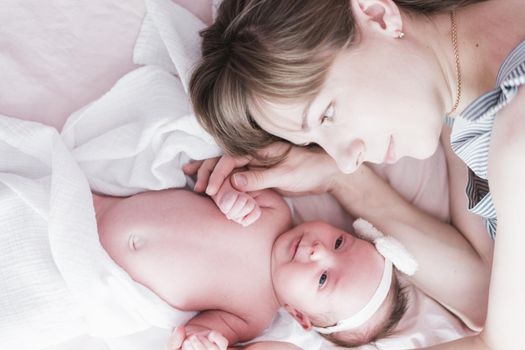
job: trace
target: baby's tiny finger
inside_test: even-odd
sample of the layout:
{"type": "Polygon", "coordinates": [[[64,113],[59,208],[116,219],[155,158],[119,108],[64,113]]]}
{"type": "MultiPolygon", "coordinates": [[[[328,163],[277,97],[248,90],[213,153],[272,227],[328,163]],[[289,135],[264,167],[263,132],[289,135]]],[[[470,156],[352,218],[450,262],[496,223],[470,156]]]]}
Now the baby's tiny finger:
{"type": "Polygon", "coordinates": [[[228,340],[223,336],[219,333],[215,331],[211,331],[208,336],[208,339],[212,342],[216,344],[220,350],[227,350],[228,344],[228,340]]]}
{"type": "Polygon", "coordinates": [[[188,339],[186,340],[185,340],[182,346],[182,350],[195,350],[195,349],[192,344],[190,340],[188,339]]]}
{"type": "Polygon", "coordinates": [[[259,206],[256,206],[252,212],[251,212],[243,218],[241,224],[246,227],[252,224],[259,219],[259,218],[261,214],[261,210],[259,206]]]}
{"type": "Polygon", "coordinates": [[[247,196],[242,194],[239,194],[235,202],[229,211],[228,210],[227,217],[230,219],[234,219],[238,218],[242,217],[239,215],[241,211],[244,207],[247,201],[247,196]]]}
{"type": "Polygon", "coordinates": [[[246,202],[244,206],[238,213],[236,217],[236,221],[240,222],[243,221],[244,217],[246,217],[249,213],[253,211],[256,205],[255,201],[251,198],[249,198],[246,202]]]}
{"type": "Polygon", "coordinates": [[[195,350],[214,350],[213,348],[213,344],[209,342],[209,340],[204,337],[195,335],[190,338],[191,343],[194,349],[195,350]]]}
{"type": "Polygon", "coordinates": [[[229,192],[225,194],[224,194],[222,198],[220,198],[219,203],[219,207],[220,211],[226,215],[230,212],[236,201],[238,196],[238,192],[229,192]]]}
{"type": "MultiPolygon", "coordinates": [[[[204,349],[209,350],[220,350],[218,346],[214,343],[210,341],[207,337],[201,337],[203,336],[199,337],[201,341],[204,346],[204,349]]],[[[198,350],[200,350],[199,348],[198,350]]]]}

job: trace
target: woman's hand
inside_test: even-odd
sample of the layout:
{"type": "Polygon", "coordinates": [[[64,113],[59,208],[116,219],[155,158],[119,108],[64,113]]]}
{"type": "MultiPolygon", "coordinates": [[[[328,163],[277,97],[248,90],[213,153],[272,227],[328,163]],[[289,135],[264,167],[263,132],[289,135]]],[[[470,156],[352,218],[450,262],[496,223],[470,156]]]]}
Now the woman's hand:
{"type": "Polygon", "coordinates": [[[190,164],[184,167],[185,173],[196,172],[198,167],[197,181],[195,191],[201,191],[205,189],[207,194],[213,196],[218,192],[222,184],[232,173],[236,168],[245,167],[249,170],[241,170],[232,175],[231,182],[236,189],[243,192],[260,190],[267,188],[275,188],[286,194],[324,193],[330,189],[334,180],[340,173],[335,161],[320,148],[310,148],[295,146],[281,142],[277,142],[263,149],[260,154],[265,158],[273,158],[288,152],[284,160],[271,167],[266,167],[260,162],[248,157],[237,157],[225,156],[204,161],[196,165],[190,164]]]}

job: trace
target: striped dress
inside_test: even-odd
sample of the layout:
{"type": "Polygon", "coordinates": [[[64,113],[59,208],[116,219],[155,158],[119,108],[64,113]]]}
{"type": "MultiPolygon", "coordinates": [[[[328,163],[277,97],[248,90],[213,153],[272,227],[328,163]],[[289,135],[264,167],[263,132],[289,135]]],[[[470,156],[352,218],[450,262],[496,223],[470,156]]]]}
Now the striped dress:
{"type": "Polygon", "coordinates": [[[451,136],[451,144],[454,151],[469,167],[466,193],[469,199],[468,210],[484,218],[489,235],[494,239],[496,235],[497,219],[487,179],[488,157],[492,127],[498,112],[506,106],[515,96],[519,88],[525,84],[525,39],[513,50],[505,60],[499,71],[497,78],[496,88],[478,98],[467,107],[454,121],[451,136]]]}

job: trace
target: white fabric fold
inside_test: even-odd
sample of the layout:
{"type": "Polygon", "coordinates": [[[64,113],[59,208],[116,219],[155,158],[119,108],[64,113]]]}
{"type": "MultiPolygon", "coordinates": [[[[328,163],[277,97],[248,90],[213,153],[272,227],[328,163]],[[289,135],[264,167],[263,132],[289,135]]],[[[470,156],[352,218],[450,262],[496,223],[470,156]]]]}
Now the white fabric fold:
{"type": "Polygon", "coordinates": [[[64,125],[62,136],[87,178],[93,191],[111,195],[125,196],[147,190],[157,190],[173,187],[184,187],[187,180],[180,167],[191,159],[203,159],[219,155],[220,150],[213,140],[200,126],[191,112],[187,97],[178,78],[156,66],[144,66],[121,78],[110,91],[99,99],[73,114],[64,125]]]}
{"type": "Polygon", "coordinates": [[[169,0],[146,0],[147,12],[134,51],[134,63],[145,65],[129,73],[120,79],[108,93],[70,116],[63,128],[62,136],[86,176],[93,191],[116,196],[126,196],[143,191],[186,186],[188,180],[180,168],[191,159],[198,160],[220,155],[221,151],[211,136],[200,127],[192,111],[187,91],[192,68],[201,57],[199,32],[205,25],[191,13],[169,0]]]}
{"type": "Polygon", "coordinates": [[[148,65],[157,65],[169,72],[179,76],[185,91],[187,91],[192,69],[201,57],[200,40],[199,32],[207,26],[191,13],[182,7],[169,0],[146,0],[147,12],[134,51],[134,63],[148,65]]]}

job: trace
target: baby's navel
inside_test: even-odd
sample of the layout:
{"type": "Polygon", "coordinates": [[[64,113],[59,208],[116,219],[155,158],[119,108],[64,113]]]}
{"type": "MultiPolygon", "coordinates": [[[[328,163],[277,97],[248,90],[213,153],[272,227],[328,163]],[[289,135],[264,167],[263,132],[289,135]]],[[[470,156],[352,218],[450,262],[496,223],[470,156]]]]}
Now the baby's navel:
{"type": "Polygon", "coordinates": [[[129,237],[128,241],[128,245],[131,250],[137,250],[143,247],[145,243],[145,240],[141,237],[140,237],[135,234],[131,234],[129,237]]]}

